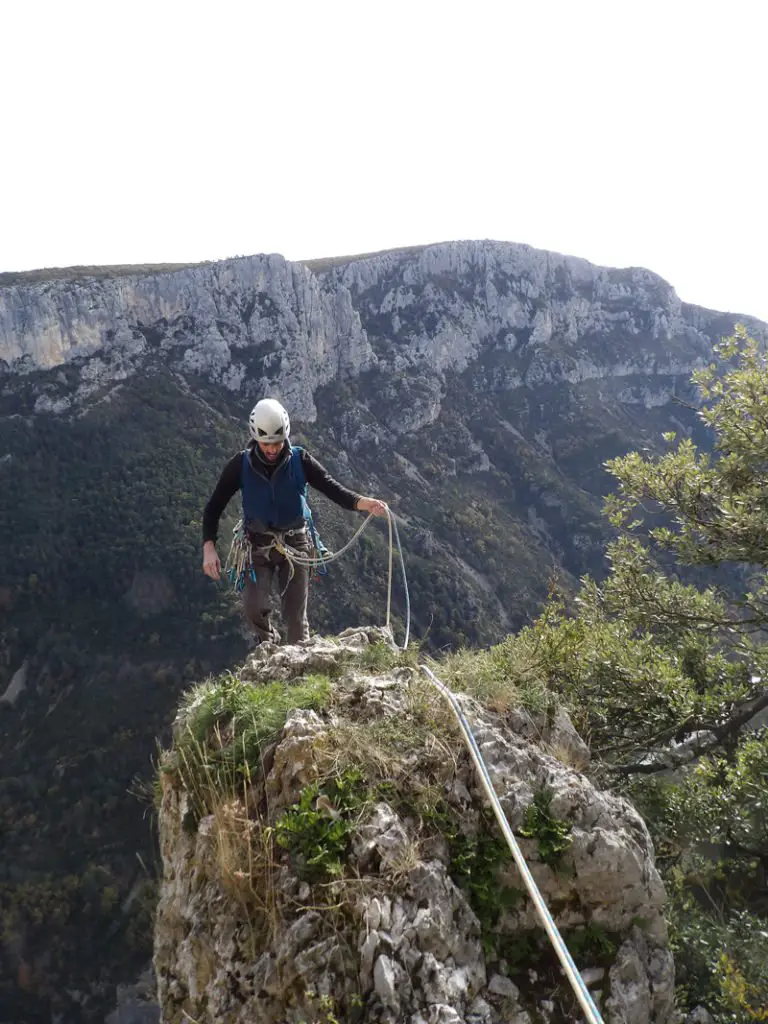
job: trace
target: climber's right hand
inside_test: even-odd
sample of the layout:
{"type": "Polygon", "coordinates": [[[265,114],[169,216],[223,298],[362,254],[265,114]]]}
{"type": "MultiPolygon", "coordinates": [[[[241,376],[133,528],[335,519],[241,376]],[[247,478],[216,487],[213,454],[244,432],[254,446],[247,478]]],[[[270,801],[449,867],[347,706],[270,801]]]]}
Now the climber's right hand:
{"type": "Polygon", "coordinates": [[[221,565],[219,557],[216,551],[215,544],[211,541],[206,541],[203,547],[203,565],[202,563],[203,572],[212,579],[216,580],[220,579],[221,565]]]}

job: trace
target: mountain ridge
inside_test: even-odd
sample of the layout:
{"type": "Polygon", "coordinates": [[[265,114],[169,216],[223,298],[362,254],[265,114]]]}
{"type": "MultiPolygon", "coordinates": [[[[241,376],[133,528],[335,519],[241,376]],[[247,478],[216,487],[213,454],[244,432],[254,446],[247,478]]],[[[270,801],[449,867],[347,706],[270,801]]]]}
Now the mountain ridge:
{"type": "MultiPolygon", "coordinates": [[[[165,319],[192,310],[203,317],[233,311],[217,307],[228,287],[256,290],[270,273],[278,278],[277,286],[286,292],[292,284],[299,304],[307,302],[307,288],[312,298],[317,297],[298,268],[304,268],[313,276],[337,282],[342,298],[348,285],[361,292],[370,280],[399,265],[408,281],[408,269],[418,260],[423,277],[449,272],[459,277],[485,256],[487,272],[516,273],[530,295],[532,289],[555,283],[561,292],[571,289],[596,301],[614,302],[623,295],[648,289],[648,300],[657,301],[675,317],[691,312],[692,327],[730,315],[681,302],[668,281],[643,268],[604,268],[582,259],[514,243],[468,241],[439,243],[322,260],[288,261],[277,254],[248,256],[190,265],[149,266],[138,274],[132,266],[103,269],[121,271],[118,276],[79,276],[68,277],[69,270],[50,271],[57,276],[29,282],[5,283],[0,292],[0,360],[9,369],[47,368],[98,351],[121,337],[114,327],[114,320],[126,327],[144,323],[143,316],[165,319]],[[194,303],[195,289],[208,298],[194,303]],[[79,293],[68,297],[67,286],[79,293]],[[288,282],[292,268],[298,277],[288,282]]],[[[246,307],[235,311],[249,319],[254,310],[246,307]]],[[[756,318],[742,317],[751,327],[761,327],[756,318]]],[[[248,340],[257,343],[262,339],[253,336],[248,340]]]]}
{"type": "MultiPolygon", "coordinates": [[[[282,254],[276,253],[256,253],[189,262],[172,261],[128,264],[109,264],[97,265],[79,264],[34,268],[18,271],[0,271],[0,288],[12,285],[42,283],[52,280],[68,280],[128,276],[140,277],[210,266],[235,260],[282,254]]],[[[292,259],[287,262],[302,264],[315,273],[321,274],[347,264],[389,255],[418,253],[428,248],[459,243],[470,244],[514,245],[530,251],[550,253],[559,257],[582,260],[597,268],[616,271],[639,271],[652,274],[665,284],[673,287],[667,279],[641,264],[614,265],[595,262],[561,250],[551,250],[529,244],[489,238],[483,239],[466,238],[422,243],[337,256],[312,257],[292,259]]],[[[740,310],[711,307],[681,300],[684,306],[703,308],[718,315],[737,317],[741,320],[760,321],[757,317],[740,310]]]]}

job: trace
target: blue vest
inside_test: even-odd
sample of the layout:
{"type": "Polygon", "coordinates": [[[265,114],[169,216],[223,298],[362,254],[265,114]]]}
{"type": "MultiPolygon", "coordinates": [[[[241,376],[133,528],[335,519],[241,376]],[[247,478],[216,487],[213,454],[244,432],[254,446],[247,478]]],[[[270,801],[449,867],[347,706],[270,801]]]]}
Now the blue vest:
{"type": "Polygon", "coordinates": [[[258,532],[268,529],[282,530],[300,528],[310,516],[306,498],[306,482],[301,461],[302,447],[292,445],[290,457],[282,461],[269,477],[258,468],[258,456],[254,456],[254,466],[251,462],[247,448],[242,454],[241,473],[241,486],[244,524],[258,532]]]}

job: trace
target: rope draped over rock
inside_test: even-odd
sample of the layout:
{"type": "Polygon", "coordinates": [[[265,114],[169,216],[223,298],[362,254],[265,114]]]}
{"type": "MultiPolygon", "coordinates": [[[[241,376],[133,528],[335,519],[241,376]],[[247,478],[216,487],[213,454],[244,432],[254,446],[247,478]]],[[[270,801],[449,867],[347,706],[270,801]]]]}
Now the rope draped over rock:
{"type": "Polygon", "coordinates": [[[574,992],[586,1016],[588,1024],[603,1024],[603,1020],[581,975],[559,931],[521,851],[499,799],[471,728],[455,695],[434,673],[427,665],[419,666],[449,705],[458,723],[466,746],[475,765],[478,775],[514,860],[543,925],[574,992]]]}
{"type": "MultiPolygon", "coordinates": [[[[544,928],[589,1024],[605,1024],[550,912],[521,851],[499,799],[472,730],[455,695],[426,664],[419,666],[437,691],[447,702],[458,723],[464,741],[505,839],[544,928]]],[[[236,569],[238,582],[247,570],[247,563],[253,575],[252,557],[256,554],[266,557],[274,550],[286,558],[290,566],[289,583],[295,572],[295,566],[314,568],[337,559],[353,546],[371,521],[374,513],[370,513],[349,541],[336,552],[311,556],[291,546],[287,538],[300,531],[274,531],[269,544],[253,549],[241,522],[237,524],[228,563],[234,558],[230,572],[236,569]]],[[[396,518],[390,508],[386,505],[389,533],[388,578],[385,627],[391,635],[391,608],[394,542],[397,546],[403,579],[406,604],[405,638],[400,651],[408,647],[410,627],[410,602],[405,567],[396,518]]]]}

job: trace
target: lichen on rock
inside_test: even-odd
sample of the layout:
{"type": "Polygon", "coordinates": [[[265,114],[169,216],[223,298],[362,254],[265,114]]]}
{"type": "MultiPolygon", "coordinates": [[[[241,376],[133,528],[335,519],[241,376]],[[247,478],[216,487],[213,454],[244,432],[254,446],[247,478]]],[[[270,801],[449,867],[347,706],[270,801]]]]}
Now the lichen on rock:
{"type": "MultiPolygon", "coordinates": [[[[418,1024],[491,1024],[581,1020],[582,1015],[538,920],[482,791],[450,711],[408,654],[398,652],[386,630],[362,629],[285,648],[261,645],[237,674],[204,685],[188,695],[174,725],[174,742],[161,761],[160,839],[164,870],[156,925],[154,962],[163,1022],[201,1024],[379,1022],[418,1024]]],[[[599,791],[579,772],[552,755],[561,749],[583,767],[585,753],[561,708],[548,745],[531,738],[531,716],[522,711],[494,712],[469,697],[460,697],[500,798],[545,899],[585,978],[612,1024],[663,1024],[672,1018],[674,977],[662,909],[664,895],[646,826],[628,802],[599,791]]]]}

